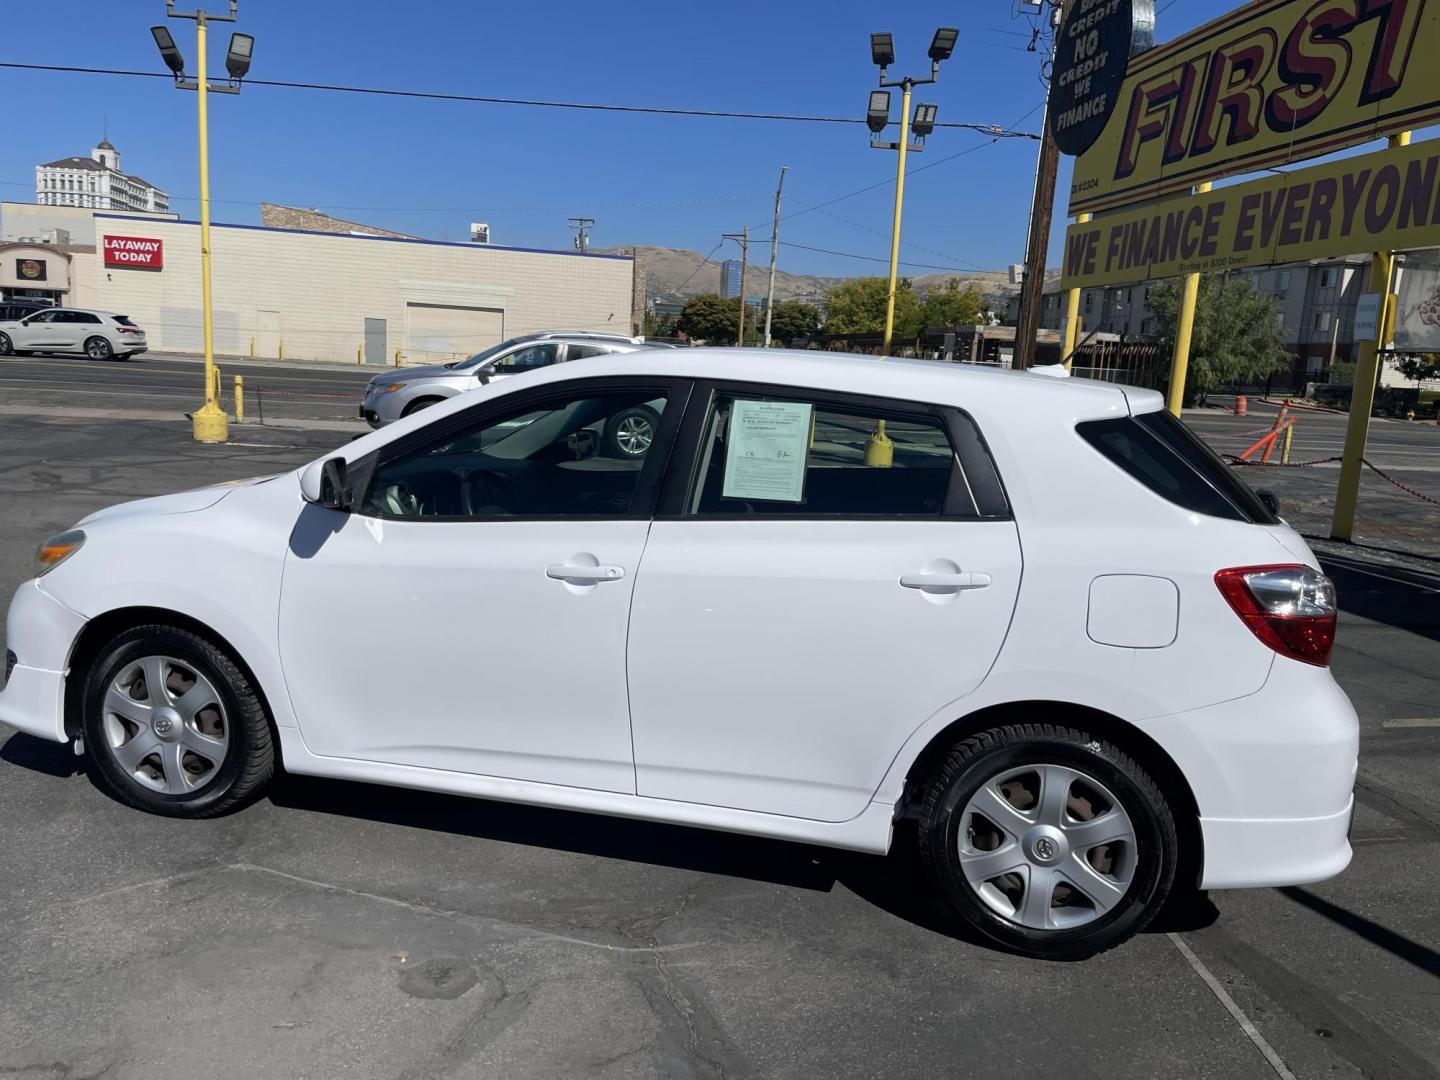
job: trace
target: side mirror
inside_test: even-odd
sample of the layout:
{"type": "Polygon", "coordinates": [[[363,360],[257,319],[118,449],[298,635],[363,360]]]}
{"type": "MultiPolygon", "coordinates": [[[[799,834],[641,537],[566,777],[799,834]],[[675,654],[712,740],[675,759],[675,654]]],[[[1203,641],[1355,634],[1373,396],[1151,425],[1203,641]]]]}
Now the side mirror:
{"type": "Polygon", "coordinates": [[[308,502],[343,511],[350,511],[352,496],[347,477],[347,463],[343,458],[334,457],[321,461],[313,462],[303,470],[300,479],[302,497],[308,502]]]}
{"type": "Polygon", "coordinates": [[[476,376],[481,386],[488,386],[491,380],[491,375],[488,366],[482,366],[476,376]]]}
{"type": "Polygon", "coordinates": [[[1280,509],[1280,503],[1278,498],[1272,491],[1266,490],[1258,490],[1256,493],[1261,502],[1269,509],[1272,514],[1279,515],[1280,509]]]}

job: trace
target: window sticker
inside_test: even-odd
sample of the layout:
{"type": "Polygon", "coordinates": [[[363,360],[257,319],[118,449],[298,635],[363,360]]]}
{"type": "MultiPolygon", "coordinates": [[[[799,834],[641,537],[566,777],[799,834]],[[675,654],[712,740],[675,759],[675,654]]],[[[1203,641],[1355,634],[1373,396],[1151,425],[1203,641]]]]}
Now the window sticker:
{"type": "Polygon", "coordinates": [[[787,402],[735,400],[732,404],[727,443],[727,452],[722,493],[725,498],[751,499],[797,503],[802,502],[808,446],[811,434],[813,405],[787,402]]]}

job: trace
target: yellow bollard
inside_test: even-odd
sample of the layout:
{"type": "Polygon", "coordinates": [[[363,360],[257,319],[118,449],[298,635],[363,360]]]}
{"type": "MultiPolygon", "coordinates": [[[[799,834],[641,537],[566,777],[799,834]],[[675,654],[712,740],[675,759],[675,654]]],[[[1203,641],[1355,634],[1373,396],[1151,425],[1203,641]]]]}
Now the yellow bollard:
{"type": "Polygon", "coordinates": [[[1292,422],[1286,426],[1283,443],[1281,465],[1289,465],[1294,424],[1292,422]]]}
{"type": "Polygon", "coordinates": [[[283,339],[280,339],[278,347],[278,359],[283,361],[285,356],[283,339]]]}
{"type": "Polygon", "coordinates": [[[394,366],[398,368],[401,366],[402,358],[402,353],[400,349],[396,349],[394,355],[394,366]]]}
{"type": "Polygon", "coordinates": [[[356,360],[357,364],[363,364],[363,344],[357,346],[356,360]]]}
{"type": "Polygon", "coordinates": [[[233,389],[235,413],[235,418],[237,423],[244,423],[244,403],[243,376],[237,375],[234,378],[233,389]]]}
{"type": "Polygon", "coordinates": [[[249,342],[249,355],[251,359],[254,359],[256,355],[256,343],[254,338],[252,337],[249,342]]]}
{"type": "Polygon", "coordinates": [[[879,420],[875,430],[866,443],[864,462],[866,467],[877,468],[890,468],[893,463],[893,443],[886,434],[884,420],[879,420]]]}

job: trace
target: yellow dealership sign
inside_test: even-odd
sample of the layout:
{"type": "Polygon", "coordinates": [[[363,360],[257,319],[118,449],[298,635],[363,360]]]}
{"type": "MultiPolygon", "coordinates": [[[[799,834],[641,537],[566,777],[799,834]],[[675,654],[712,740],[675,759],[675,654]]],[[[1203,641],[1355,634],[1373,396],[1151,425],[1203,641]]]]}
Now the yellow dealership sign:
{"type": "Polygon", "coordinates": [[[1173,198],[1071,226],[1067,231],[1062,278],[1064,288],[1123,284],[1190,273],[1242,268],[1351,253],[1440,245],[1440,140],[1387,150],[1239,184],[1202,195],[1173,198]]]}
{"type": "Polygon", "coordinates": [[[1257,0],[1131,61],[1112,113],[1093,145],[1076,158],[1068,210],[1073,215],[1159,198],[1208,180],[1317,156],[1440,119],[1440,78],[1430,66],[1440,55],[1440,1],[1428,0],[1257,0]]]}

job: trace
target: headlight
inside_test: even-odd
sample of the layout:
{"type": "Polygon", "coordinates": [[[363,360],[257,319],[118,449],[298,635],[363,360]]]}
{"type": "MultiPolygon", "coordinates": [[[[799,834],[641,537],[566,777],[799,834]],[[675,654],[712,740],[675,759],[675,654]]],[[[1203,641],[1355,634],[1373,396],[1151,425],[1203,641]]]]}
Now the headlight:
{"type": "Polygon", "coordinates": [[[86,536],[82,530],[70,530],[52,537],[43,542],[37,554],[39,565],[39,575],[43,575],[71,556],[83,546],[86,536]]]}

